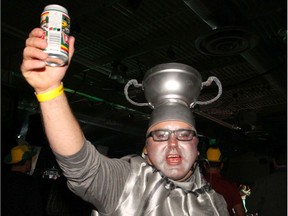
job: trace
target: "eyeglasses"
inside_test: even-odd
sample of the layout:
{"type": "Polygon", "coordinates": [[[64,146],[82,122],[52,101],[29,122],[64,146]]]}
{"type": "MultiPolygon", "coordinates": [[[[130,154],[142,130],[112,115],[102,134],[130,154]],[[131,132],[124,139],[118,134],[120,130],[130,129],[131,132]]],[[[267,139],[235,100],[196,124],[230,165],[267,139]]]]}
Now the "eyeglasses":
{"type": "Polygon", "coordinates": [[[172,133],[174,133],[176,137],[177,140],[182,141],[188,141],[192,140],[194,136],[198,136],[197,135],[196,131],[188,129],[180,129],[178,130],[158,130],[152,131],[148,134],[146,138],[151,137],[152,137],[154,141],[159,142],[163,141],[167,141],[172,133]]]}

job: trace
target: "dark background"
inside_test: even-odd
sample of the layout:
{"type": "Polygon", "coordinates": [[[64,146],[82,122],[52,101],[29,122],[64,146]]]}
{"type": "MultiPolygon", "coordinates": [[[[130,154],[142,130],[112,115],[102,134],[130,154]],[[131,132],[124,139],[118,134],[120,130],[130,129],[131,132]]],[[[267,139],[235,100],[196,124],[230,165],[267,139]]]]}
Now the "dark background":
{"type": "MultiPolygon", "coordinates": [[[[123,93],[124,87],[128,80],[135,79],[141,84],[145,73],[150,68],[160,63],[175,62],[184,63],[196,68],[200,73],[204,82],[210,76],[215,76],[222,82],[223,92],[219,100],[209,105],[196,106],[193,110],[195,117],[198,131],[201,136],[199,150],[203,156],[211,138],[215,140],[227,158],[226,175],[238,182],[250,184],[256,179],[269,173],[272,152],[281,150],[286,152],[287,136],[287,2],[283,0],[219,0],[215,1],[169,0],[101,0],[97,1],[85,0],[66,1],[62,0],[56,3],[67,8],[71,19],[71,33],[76,39],[76,51],[67,74],[63,81],[70,105],[86,136],[97,148],[110,157],[120,157],[128,154],[141,153],[144,144],[145,132],[151,111],[150,107],[138,107],[127,102],[123,93]],[[111,78],[116,74],[116,79],[111,78]]],[[[40,15],[45,6],[55,2],[47,0],[42,1],[28,0],[24,1],[6,0],[1,2],[1,139],[2,159],[17,142],[18,136],[33,145],[42,147],[35,172],[40,176],[47,169],[56,165],[44,133],[38,106],[33,90],[23,79],[20,70],[24,45],[30,31],[39,25],[40,15]]],[[[217,88],[215,84],[202,90],[198,100],[205,101],[215,97],[217,93],[217,88]]],[[[142,89],[132,87],[128,88],[130,98],[138,102],[146,102],[142,89]]],[[[8,169],[3,165],[3,171],[8,169]]]]}

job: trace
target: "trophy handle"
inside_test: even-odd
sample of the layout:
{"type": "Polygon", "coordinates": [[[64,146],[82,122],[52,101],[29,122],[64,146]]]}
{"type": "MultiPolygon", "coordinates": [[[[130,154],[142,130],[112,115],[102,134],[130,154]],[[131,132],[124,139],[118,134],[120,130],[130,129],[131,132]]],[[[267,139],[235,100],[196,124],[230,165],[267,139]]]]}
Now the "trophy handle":
{"type": "Polygon", "coordinates": [[[202,82],[201,91],[204,85],[205,86],[210,86],[213,81],[217,84],[218,88],[218,92],[217,97],[216,95],[213,99],[206,101],[199,101],[193,102],[190,104],[190,108],[194,107],[197,104],[202,105],[206,105],[216,101],[217,100],[218,100],[222,93],[222,85],[220,81],[217,77],[213,76],[211,76],[206,80],[208,81],[202,82]]]}
{"type": "Polygon", "coordinates": [[[134,87],[138,88],[141,87],[142,89],[142,84],[138,84],[138,81],[134,79],[133,79],[129,81],[128,81],[124,88],[124,94],[127,100],[132,104],[138,106],[152,106],[148,103],[139,103],[134,101],[129,98],[128,91],[129,86],[133,84],[134,86],[134,87]]]}

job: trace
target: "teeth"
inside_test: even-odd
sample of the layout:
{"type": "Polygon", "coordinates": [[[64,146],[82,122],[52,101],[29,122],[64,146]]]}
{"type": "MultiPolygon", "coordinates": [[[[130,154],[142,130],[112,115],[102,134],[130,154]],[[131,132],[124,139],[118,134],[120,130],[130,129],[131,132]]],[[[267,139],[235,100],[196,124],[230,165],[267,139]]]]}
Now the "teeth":
{"type": "Polygon", "coordinates": [[[180,157],[178,155],[168,155],[168,158],[173,158],[180,157]]]}

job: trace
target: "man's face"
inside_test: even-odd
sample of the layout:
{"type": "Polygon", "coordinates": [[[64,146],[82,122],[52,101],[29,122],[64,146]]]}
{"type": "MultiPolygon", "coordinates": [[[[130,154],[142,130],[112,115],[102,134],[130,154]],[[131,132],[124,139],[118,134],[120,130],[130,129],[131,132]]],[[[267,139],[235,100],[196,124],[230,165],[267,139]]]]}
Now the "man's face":
{"type": "MultiPolygon", "coordinates": [[[[148,137],[146,141],[147,143],[144,152],[147,156],[147,160],[149,164],[153,165],[164,174],[164,175],[173,180],[179,181],[183,181],[188,178],[191,174],[191,168],[198,156],[197,143],[198,145],[198,138],[194,135],[191,141],[180,141],[176,139],[176,135],[173,133],[171,133],[167,141],[154,141],[152,137],[148,137]]],[[[162,122],[153,126],[148,132],[159,130],[169,130],[173,131],[181,129],[187,129],[196,131],[194,127],[186,123],[178,121],[165,121],[167,122],[162,122]]]]}

